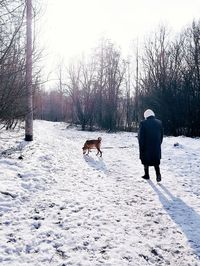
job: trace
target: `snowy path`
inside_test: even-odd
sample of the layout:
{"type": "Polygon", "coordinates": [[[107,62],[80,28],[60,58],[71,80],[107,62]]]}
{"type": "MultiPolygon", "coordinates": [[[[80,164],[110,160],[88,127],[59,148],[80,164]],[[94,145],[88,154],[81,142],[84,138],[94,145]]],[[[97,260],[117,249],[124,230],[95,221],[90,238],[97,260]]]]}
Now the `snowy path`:
{"type": "Polygon", "coordinates": [[[50,265],[60,266],[69,265],[89,265],[118,266],[129,265],[133,266],[150,265],[194,266],[200,264],[200,181],[199,177],[200,155],[200,139],[193,140],[188,138],[165,138],[163,146],[163,159],[161,167],[163,178],[162,184],[158,185],[155,181],[155,175],[152,168],[150,174],[152,178],[149,182],[142,180],[143,169],[138,158],[138,144],[135,134],[129,133],[108,134],[95,132],[91,133],[67,129],[65,124],[36,121],[34,141],[28,145],[21,141],[23,135],[19,132],[16,136],[17,141],[10,138],[7,142],[0,140],[0,151],[7,150],[6,154],[0,157],[0,180],[1,184],[0,203],[0,265],[35,265],[39,266],[50,265]],[[96,157],[94,151],[88,156],[82,156],[81,148],[86,138],[96,138],[102,136],[103,142],[103,158],[96,157]],[[18,159],[20,153],[25,157],[22,161],[18,159]],[[17,148],[13,151],[9,150],[10,146],[17,148]],[[175,142],[182,144],[174,148],[175,142]]]}

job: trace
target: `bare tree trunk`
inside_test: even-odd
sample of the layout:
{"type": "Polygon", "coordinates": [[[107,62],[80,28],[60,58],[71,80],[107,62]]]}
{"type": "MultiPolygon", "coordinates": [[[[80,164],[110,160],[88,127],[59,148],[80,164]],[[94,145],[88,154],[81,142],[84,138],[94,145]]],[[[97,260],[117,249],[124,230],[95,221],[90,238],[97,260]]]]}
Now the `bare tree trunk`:
{"type": "Polygon", "coordinates": [[[139,119],[139,109],[138,98],[139,82],[139,60],[138,45],[138,41],[137,43],[136,59],[136,81],[135,96],[135,125],[136,129],[138,129],[139,119]]]}
{"type": "Polygon", "coordinates": [[[26,78],[27,96],[27,113],[25,119],[25,140],[28,141],[32,141],[33,139],[33,112],[32,93],[32,0],[27,0],[26,3],[27,7],[26,12],[27,25],[26,23],[27,31],[26,35],[27,33],[26,56],[26,78]]]}

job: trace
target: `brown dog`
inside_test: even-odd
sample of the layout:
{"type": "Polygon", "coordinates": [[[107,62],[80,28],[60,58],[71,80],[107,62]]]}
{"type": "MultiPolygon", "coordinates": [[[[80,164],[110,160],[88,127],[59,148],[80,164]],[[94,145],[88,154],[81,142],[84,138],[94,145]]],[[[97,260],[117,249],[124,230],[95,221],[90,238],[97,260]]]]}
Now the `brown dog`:
{"type": "Polygon", "coordinates": [[[100,137],[96,140],[87,140],[84,145],[82,149],[83,149],[83,154],[85,154],[88,149],[87,155],[89,154],[90,150],[91,149],[92,149],[96,148],[98,151],[96,155],[98,155],[100,152],[100,157],[102,157],[102,151],[100,149],[101,142],[102,138],[100,137]]]}

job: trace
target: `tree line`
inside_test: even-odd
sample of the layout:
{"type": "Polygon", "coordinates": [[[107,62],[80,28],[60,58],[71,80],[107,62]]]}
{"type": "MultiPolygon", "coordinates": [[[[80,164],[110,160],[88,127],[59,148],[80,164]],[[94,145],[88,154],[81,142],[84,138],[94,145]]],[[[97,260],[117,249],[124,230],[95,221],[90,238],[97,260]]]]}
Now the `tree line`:
{"type": "MultiPolygon", "coordinates": [[[[139,122],[143,117],[143,113],[146,108],[151,108],[163,122],[165,133],[171,135],[200,136],[200,21],[194,21],[191,25],[186,27],[180,33],[173,37],[166,27],[162,26],[141,44],[136,45],[135,49],[129,57],[124,57],[120,48],[109,39],[101,39],[96,48],[92,50],[90,55],[75,61],[69,65],[60,64],[57,69],[57,83],[52,90],[46,90],[38,82],[41,78],[34,68],[33,96],[34,100],[34,118],[56,121],[63,121],[74,124],[80,124],[83,130],[103,129],[108,131],[125,130],[132,131],[137,130],[139,122]]],[[[25,58],[25,25],[24,21],[25,5],[25,0],[1,0],[0,5],[0,123],[9,128],[15,126],[18,121],[23,121],[27,112],[26,97],[26,86],[25,75],[26,71],[25,58]]],[[[34,63],[38,59],[35,52],[34,63]]]]}
{"type": "Polygon", "coordinates": [[[126,59],[123,58],[120,48],[110,40],[106,39],[102,39],[97,47],[90,56],[75,62],[66,68],[61,63],[58,68],[58,82],[55,89],[49,92],[38,92],[37,96],[40,103],[40,109],[36,101],[36,118],[58,121],[66,121],[74,124],[80,124],[83,130],[87,129],[91,130],[97,128],[105,129],[109,131],[126,130],[132,131],[137,130],[139,122],[143,117],[143,113],[146,108],[150,108],[154,110],[157,117],[163,121],[165,133],[169,135],[173,135],[200,136],[200,22],[193,21],[192,25],[188,26],[179,34],[172,38],[166,26],[162,26],[141,45],[136,47],[135,52],[126,59]]]}
{"type": "Polygon", "coordinates": [[[145,44],[144,54],[142,58],[143,70],[141,75],[138,96],[138,100],[142,108],[149,106],[153,108],[158,116],[162,119],[166,133],[172,135],[200,136],[200,21],[196,22],[194,21],[191,26],[184,29],[182,33],[172,41],[169,40],[167,32],[164,27],[156,34],[154,40],[148,41],[146,45],[145,44]]]}

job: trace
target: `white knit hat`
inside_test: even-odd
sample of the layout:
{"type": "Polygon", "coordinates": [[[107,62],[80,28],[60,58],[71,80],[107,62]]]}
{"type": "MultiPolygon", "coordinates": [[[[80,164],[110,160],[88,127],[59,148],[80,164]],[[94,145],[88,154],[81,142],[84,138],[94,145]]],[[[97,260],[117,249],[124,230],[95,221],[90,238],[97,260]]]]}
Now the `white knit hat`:
{"type": "Polygon", "coordinates": [[[147,109],[144,113],[144,118],[146,119],[151,116],[155,116],[155,114],[151,109],[147,109]]]}

